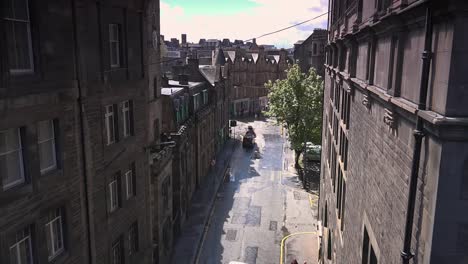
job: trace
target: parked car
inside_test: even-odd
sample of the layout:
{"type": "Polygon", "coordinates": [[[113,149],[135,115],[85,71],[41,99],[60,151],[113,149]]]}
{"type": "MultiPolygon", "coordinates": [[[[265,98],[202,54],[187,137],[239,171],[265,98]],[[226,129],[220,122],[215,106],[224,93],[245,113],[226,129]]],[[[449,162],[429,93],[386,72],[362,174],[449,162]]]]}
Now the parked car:
{"type": "Polygon", "coordinates": [[[321,158],[321,146],[319,145],[315,145],[311,142],[307,142],[305,145],[304,154],[304,160],[307,161],[311,161],[320,162],[321,158]]]}

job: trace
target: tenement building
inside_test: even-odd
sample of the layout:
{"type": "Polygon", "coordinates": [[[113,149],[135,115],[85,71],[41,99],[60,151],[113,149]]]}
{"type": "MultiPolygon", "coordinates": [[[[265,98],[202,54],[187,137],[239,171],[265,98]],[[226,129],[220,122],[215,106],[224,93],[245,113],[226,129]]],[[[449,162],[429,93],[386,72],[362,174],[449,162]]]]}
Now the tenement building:
{"type": "Polygon", "coordinates": [[[334,0],[330,2],[329,39],[327,50],[323,123],[323,146],[319,215],[322,224],[321,257],[323,263],[468,263],[468,218],[468,121],[467,92],[468,76],[464,71],[468,57],[467,16],[468,7],[466,1],[370,0],[334,0]]]}
{"type": "Polygon", "coordinates": [[[0,43],[0,216],[0,263],[47,263],[51,261],[58,263],[83,263],[87,261],[83,254],[87,237],[82,221],[83,210],[81,196],[82,181],[80,157],[82,150],[77,140],[80,136],[80,125],[77,119],[80,112],[77,98],[78,94],[73,52],[73,18],[52,10],[59,10],[72,14],[71,1],[63,3],[49,1],[47,10],[38,5],[30,5],[29,1],[2,1],[0,5],[1,9],[0,30],[2,37],[0,43]],[[48,17],[39,23],[38,17],[48,17]]]}
{"type": "Polygon", "coordinates": [[[147,72],[155,72],[157,68],[146,70],[146,43],[157,45],[159,24],[155,17],[158,6],[151,1],[126,0],[117,2],[103,1],[19,1],[1,1],[0,42],[0,195],[0,263],[150,263],[153,245],[150,232],[148,158],[147,109],[150,83],[147,72]]]}
{"type": "Polygon", "coordinates": [[[248,50],[239,48],[229,49],[217,49],[213,55],[213,65],[220,65],[224,66],[225,76],[226,74],[230,93],[230,113],[231,117],[250,115],[261,112],[267,105],[267,89],[264,84],[270,80],[273,81],[287,77],[285,71],[289,65],[294,62],[287,56],[287,52],[283,49],[278,52],[278,55],[269,55],[262,46],[258,47],[254,41],[248,50]]]}
{"type": "Polygon", "coordinates": [[[307,73],[310,68],[314,68],[319,75],[323,77],[325,72],[324,68],[325,58],[325,45],[327,44],[328,34],[327,30],[323,29],[314,29],[313,32],[307,39],[299,41],[294,44],[294,58],[295,62],[300,66],[302,72],[307,73]]]}

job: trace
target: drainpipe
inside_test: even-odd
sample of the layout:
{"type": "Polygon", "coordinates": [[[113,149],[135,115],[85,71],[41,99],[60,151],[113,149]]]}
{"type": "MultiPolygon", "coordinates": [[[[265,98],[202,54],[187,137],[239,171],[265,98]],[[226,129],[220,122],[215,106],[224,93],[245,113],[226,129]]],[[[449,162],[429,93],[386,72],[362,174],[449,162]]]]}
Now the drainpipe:
{"type": "MultiPolygon", "coordinates": [[[[405,227],[404,244],[401,254],[403,264],[409,264],[409,261],[415,256],[411,251],[411,245],[414,214],[417,190],[418,179],[420,163],[420,159],[422,140],[425,135],[424,129],[423,120],[418,114],[416,119],[416,127],[413,133],[415,140],[413,151],[413,156],[409,186],[408,203],[405,227]]],[[[432,54],[432,15],[430,1],[427,2],[425,29],[425,39],[424,50],[422,54],[422,60],[423,60],[421,76],[419,100],[418,107],[418,112],[426,109],[426,102],[432,54]]]]}
{"type": "Polygon", "coordinates": [[[74,43],[74,47],[75,53],[74,52],[75,62],[75,72],[77,84],[78,96],[77,102],[79,107],[80,133],[80,137],[81,163],[83,176],[84,204],[86,222],[87,244],[88,263],[92,264],[93,262],[91,241],[90,220],[90,214],[88,194],[87,170],[86,153],[85,139],[84,122],[84,111],[82,97],[81,76],[80,61],[79,63],[80,56],[80,52],[78,40],[78,30],[76,10],[77,9],[76,0],[72,0],[72,11],[74,43]]]}

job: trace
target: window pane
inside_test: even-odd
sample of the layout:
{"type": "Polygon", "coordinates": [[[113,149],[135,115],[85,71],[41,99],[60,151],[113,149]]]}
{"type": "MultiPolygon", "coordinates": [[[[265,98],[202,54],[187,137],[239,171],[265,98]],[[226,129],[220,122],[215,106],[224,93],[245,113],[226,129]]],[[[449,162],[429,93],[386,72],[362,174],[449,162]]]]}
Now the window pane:
{"type": "Polygon", "coordinates": [[[5,9],[3,15],[8,18],[21,19],[26,20],[28,19],[27,0],[8,0],[6,1],[5,2],[5,9]]]}
{"type": "Polygon", "coordinates": [[[110,143],[114,142],[115,135],[114,134],[114,129],[113,116],[109,116],[107,119],[108,138],[108,143],[110,143]]]}
{"type": "Polygon", "coordinates": [[[6,20],[4,20],[5,26],[5,30],[8,37],[7,37],[8,57],[8,61],[10,65],[10,68],[17,68],[16,58],[16,54],[17,54],[16,50],[15,31],[15,22],[6,20]]]}
{"type": "Polygon", "coordinates": [[[58,219],[54,221],[52,227],[53,225],[54,241],[54,252],[56,252],[60,249],[59,242],[60,231],[59,230],[59,221],[58,219]]]}
{"type": "Polygon", "coordinates": [[[131,197],[134,193],[134,177],[132,171],[129,171],[128,178],[129,176],[129,183],[130,183],[129,185],[128,192],[130,195],[131,197]]]}
{"type": "Polygon", "coordinates": [[[14,9],[15,17],[16,19],[20,19],[29,20],[28,13],[28,6],[27,1],[29,0],[13,0],[14,9]]]}
{"type": "Polygon", "coordinates": [[[30,46],[29,23],[21,22],[4,20],[6,27],[7,35],[10,36],[7,40],[8,44],[8,52],[10,69],[14,70],[21,69],[32,69],[31,61],[30,46]]]}
{"type": "Polygon", "coordinates": [[[124,113],[124,136],[126,136],[130,135],[130,113],[127,109],[124,113]]]}
{"type": "Polygon", "coordinates": [[[111,105],[109,105],[105,107],[106,109],[106,113],[113,113],[113,106],[111,105]]]}
{"type": "Polygon", "coordinates": [[[55,157],[55,147],[53,141],[54,140],[50,140],[39,144],[39,151],[40,167],[41,171],[53,168],[56,166],[55,157]]]}
{"type": "Polygon", "coordinates": [[[54,252],[53,249],[52,240],[51,225],[50,223],[46,225],[46,239],[48,251],[48,256],[53,256],[54,252]]]}
{"type": "Polygon", "coordinates": [[[17,248],[15,247],[13,248],[11,248],[10,251],[10,264],[16,264],[18,263],[17,258],[18,258],[17,253],[17,248]]]}
{"type": "Polygon", "coordinates": [[[110,55],[111,65],[114,66],[118,66],[120,65],[119,56],[119,43],[117,42],[111,42],[110,45],[110,55]]]}
{"type": "Polygon", "coordinates": [[[1,131],[0,134],[0,154],[14,150],[18,150],[20,146],[19,133],[18,129],[8,129],[10,130],[1,131]]]}
{"type": "Polygon", "coordinates": [[[54,136],[54,130],[53,121],[51,120],[48,120],[44,121],[38,122],[38,141],[41,142],[45,140],[52,139],[54,136]]]}
{"type": "Polygon", "coordinates": [[[62,219],[60,218],[57,222],[58,227],[57,230],[57,245],[59,249],[63,249],[63,234],[62,223],[62,219]]]}
{"type": "Polygon", "coordinates": [[[32,264],[31,247],[30,242],[30,238],[28,238],[19,244],[20,258],[20,263],[23,264],[32,264]]]}
{"type": "Polygon", "coordinates": [[[118,41],[119,39],[119,32],[118,28],[119,29],[117,24],[111,24],[109,25],[110,33],[110,37],[109,39],[113,41],[118,41]]]}
{"type": "Polygon", "coordinates": [[[24,182],[23,172],[21,167],[22,165],[20,154],[19,150],[18,152],[13,152],[9,154],[3,155],[0,156],[0,173],[2,176],[3,185],[4,189],[13,185],[24,182]]]}

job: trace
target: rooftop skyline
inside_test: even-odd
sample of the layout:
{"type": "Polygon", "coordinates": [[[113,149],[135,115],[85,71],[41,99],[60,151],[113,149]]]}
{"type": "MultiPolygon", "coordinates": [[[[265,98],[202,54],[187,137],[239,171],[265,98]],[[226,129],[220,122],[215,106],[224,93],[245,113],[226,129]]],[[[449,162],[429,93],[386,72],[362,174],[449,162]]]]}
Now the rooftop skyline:
{"type": "MultiPolygon", "coordinates": [[[[295,0],[293,4],[283,0],[201,0],[197,1],[185,0],[161,0],[161,32],[167,39],[180,37],[183,33],[187,34],[187,42],[198,42],[200,38],[210,39],[218,39],[229,38],[232,42],[236,39],[247,40],[306,20],[327,12],[328,0],[295,0]]],[[[311,34],[314,28],[327,28],[327,16],[325,15],[308,23],[268,36],[257,39],[257,44],[272,44],[279,48],[291,48],[297,40],[305,39],[311,34]]]]}

